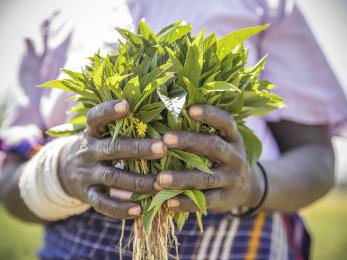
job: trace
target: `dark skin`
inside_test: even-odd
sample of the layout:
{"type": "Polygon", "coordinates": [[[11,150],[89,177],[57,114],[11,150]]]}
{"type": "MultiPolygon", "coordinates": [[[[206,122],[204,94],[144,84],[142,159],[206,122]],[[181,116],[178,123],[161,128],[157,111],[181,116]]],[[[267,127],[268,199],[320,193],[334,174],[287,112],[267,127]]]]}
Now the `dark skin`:
{"type": "MultiPolygon", "coordinates": [[[[220,137],[186,132],[172,132],[165,135],[162,141],[146,139],[119,139],[113,144],[109,138],[101,138],[108,123],[126,116],[129,107],[125,102],[109,101],[94,107],[88,115],[87,129],[65,148],[61,155],[58,173],[63,187],[68,194],[90,204],[94,209],[102,214],[116,218],[133,218],[141,214],[141,206],[130,201],[131,192],[147,193],[151,194],[161,189],[201,189],[205,193],[208,209],[223,212],[229,211],[237,206],[253,206],[257,204],[264,188],[262,176],[258,168],[248,166],[242,140],[233,120],[225,111],[209,106],[194,106],[189,111],[192,119],[198,121],[207,121],[220,131],[220,137]],[[208,157],[215,162],[212,176],[195,170],[188,173],[168,171],[160,173],[158,176],[140,175],[111,167],[107,162],[124,159],[156,159],[165,155],[168,147],[185,150],[208,157]]],[[[286,212],[294,212],[321,197],[332,187],[334,182],[333,167],[334,161],[331,143],[326,127],[302,125],[287,121],[270,124],[270,128],[278,144],[282,154],[278,160],[262,161],[269,177],[269,193],[263,207],[267,209],[274,209],[286,212]]],[[[21,219],[32,222],[45,223],[27,209],[19,195],[17,184],[23,162],[11,156],[7,161],[4,168],[2,182],[2,195],[4,203],[11,213],[21,219]]],[[[167,206],[176,211],[196,211],[195,204],[183,196],[168,200],[167,206]]]]}

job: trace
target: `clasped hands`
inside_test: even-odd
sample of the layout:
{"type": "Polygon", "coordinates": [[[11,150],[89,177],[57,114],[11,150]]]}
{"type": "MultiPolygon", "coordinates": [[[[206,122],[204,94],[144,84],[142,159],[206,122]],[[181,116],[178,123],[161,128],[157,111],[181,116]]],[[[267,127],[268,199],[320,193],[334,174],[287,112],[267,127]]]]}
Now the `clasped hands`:
{"type": "MultiPolygon", "coordinates": [[[[193,189],[202,190],[205,195],[207,210],[226,212],[240,206],[253,206],[259,199],[261,192],[261,184],[255,170],[248,164],[242,138],[237,129],[236,124],[230,114],[223,110],[209,105],[200,105],[192,106],[189,110],[189,115],[193,120],[208,123],[218,130],[220,135],[212,135],[182,131],[165,133],[162,140],[117,138],[113,143],[111,137],[103,137],[108,124],[125,117],[129,110],[129,105],[124,101],[117,101],[113,100],[100,104],[90,110],[87,117],[87,129],[72,142],[63,149],[60,158],[58,173],[62,186],[69,195],[91,205],[94,209],[102,214],[119,219],[133,218],[141,214],[142,210],[139,204],[131,201],[130,198],[133,192],[148,194],[153,194],[162,189],[193,189]],[[164,156],[170,148],[183,150],[207,157],[214,162],[214,166],[211,170],[214,174],[207,174],[198,170],[180,171],[168,171],[162,172],[155,176],[150,174],[142,175],[113,167],[109,162],[114,161],[138,159],[158,159],[164,156]]],[[[193,212],[198,210],[194,203],[187,197],[177,196],[167,201],[167,207],[175,211],[193,212]]]]}

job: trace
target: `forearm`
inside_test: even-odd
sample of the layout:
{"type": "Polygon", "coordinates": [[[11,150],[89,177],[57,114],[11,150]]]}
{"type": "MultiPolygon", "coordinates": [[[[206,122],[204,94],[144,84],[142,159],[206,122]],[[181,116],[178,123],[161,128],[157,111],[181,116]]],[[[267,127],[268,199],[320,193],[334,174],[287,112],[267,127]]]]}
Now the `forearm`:
{"type": "Polygon", "coordinates": [[[4,166],[2,170],[1,187],[0,197],[3,204],[12,215],[22,220],[29,222],[39,223],[43,224],[45,222],[32,213],[27,207],[21,197],[18,185],[19,179],[21,175],[23,167],[25,163],[14,156],[10,156],[10,157],[6,159],[4,166]]]}
{"type": "Polygon", "coordinates": [[[266,170],[269,182],[269,190],[267,198],[263,207],[269,209],[274,209],[286,212],[294,212],[318,199],[328,192],[334,186],[334,155],[332,145],[314,144],[304,144],[284,152],[278,160],[261,162],[266,170]]]}

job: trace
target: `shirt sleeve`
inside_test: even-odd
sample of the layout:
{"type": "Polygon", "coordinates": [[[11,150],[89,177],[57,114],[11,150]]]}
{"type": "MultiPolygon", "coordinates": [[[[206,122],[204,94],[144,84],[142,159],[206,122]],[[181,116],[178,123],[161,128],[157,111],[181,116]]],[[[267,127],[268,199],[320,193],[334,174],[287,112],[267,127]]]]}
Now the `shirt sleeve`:
{"type": "MultiPolygon", "coordinates": [[[[32,144],[39,143],[43,143],[44,136],[43,132],[48,128],[42,114],[43,111],[47,110],[49,104],[43,107],[42,101],[47,99],[55,90],[40,88],[37,86],[48,80],[56,79],[60,72],[60,68],[64,65],[67,57],[67,51],[70,44],[71,32],[62,31],[64,23],[59,12],[54,12],[49,18],[44,20],[41,25],[40,35],[41,39],[39,41],[32,38],[27,38],[24,53],[20,60],[20,64],[18,74],[19,90],[21,94],[19,99],[14,100],[15,104],[11,108],[11,112],[4,120],[0,134],[0,137],[7,145],[14,146],[24,141],[29,142],[32,144]],[[37,47],[42,45],[42,49],[37,47]]],[[[63,92],[60,91],[61,100],[60,104],[64,104],[64,99],[63,92]]],[[[51,99],[50,104],[54,102],[51,99]]]]}
{"type": "Polygon", "coordinates": [[[261,55],[269,54],[267,62],[266,69],[263,74],[263,78],[272,82],[279,87],[274,92],[283,97],[287,107],[273,112],[266,118],[270,121],[289,120],[299,123],[313,125],[316,124],[323,124],[329,126],[332,134],[342,134],[345,128],[347,119],[347,104],[345,95],[336,77],[330,67],[325,57],[302,14],[295,4],[290,10],[284,10],[280,16],[265,33],[260,44],[261,55]]]}

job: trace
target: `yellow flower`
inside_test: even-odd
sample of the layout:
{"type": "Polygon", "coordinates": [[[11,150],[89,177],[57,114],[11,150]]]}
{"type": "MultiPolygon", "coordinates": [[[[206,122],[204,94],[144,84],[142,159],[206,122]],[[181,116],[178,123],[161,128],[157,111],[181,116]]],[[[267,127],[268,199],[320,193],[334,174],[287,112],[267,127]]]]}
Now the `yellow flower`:
{"type": "Polygon", "coordinates": [[[148,128],[147,124],[144,123],[140,121],[139,122],[136,126],[137,133],[140,138],[144,138],[146,133],[147,128],[148,128]]]}

